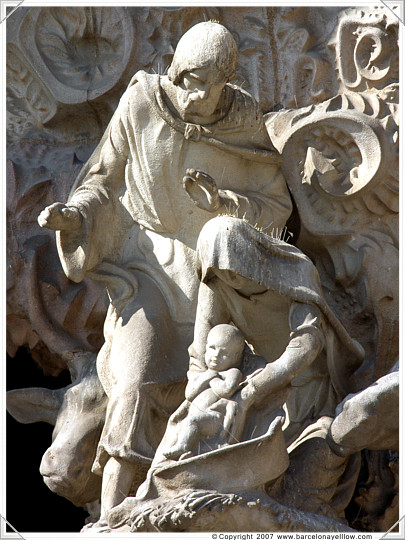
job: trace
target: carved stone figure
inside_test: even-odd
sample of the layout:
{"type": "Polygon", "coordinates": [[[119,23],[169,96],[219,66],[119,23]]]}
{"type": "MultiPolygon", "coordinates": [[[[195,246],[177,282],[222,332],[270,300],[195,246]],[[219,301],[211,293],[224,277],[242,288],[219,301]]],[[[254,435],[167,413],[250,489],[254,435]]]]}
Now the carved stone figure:
{"type": "Polygon", "coordinates": [[[385,6],[355,8],[333,7],[89,7],[20,7],[7,18],[7,349],[16,364],[23,346],[47,376],[68,369],[73,383],[58,390],[24,387],[13,381],[6,400],[9,412],[22,423],[45,421],[55,425],[53,438],[39,469],[48,488],[90,512],[86,527],[100,532],[155,531],[387,531],[399,518],[399,291],[399,142],[399,23],[395,10],[385,6]]]}
{"type": "Polygon", "coordinates": [[[335,412],[336,415],[329,429],[329,443],[335,452],[344,455],[352,454],[362,449],[375,450],[399,450],[399,366],[398,362],[391,371],[364,390],[355,394],[349,394],[338,406],[335,412]]]}
{"type": "MultiPolygon", "coordinates": [[[[139,520],[145,512],[152,511],[164,521],[172,490],[178,494],[212,488],[221,494],[249,492],[260,487],[262,501],[276,500],[279,504],[302,511],[298,519],[303,527],[307,518],[315,530],[324,530],[325,522],[316,520],[314,514],[328,516],[328,530],[339,530],[342,511],[351,497],[356,481],[355,476],[342,482],[350,459],[333,454],[325,439],[337,404],[351,390],[350,382],[365,356],[362,347],[350,337],[331,311],[322,295],[319,277],[313,264],[296,248],[260,232],[242,220],[231,217],[218,217],[207,223],[200,234],[197,249],[197,265],[201,281],[197,311],[189,379],[205,376],[206,351],[212,343],[210,336],[218,326],[231,322],[240,329],[257,352],[268,360],[267,364],[250,375],[244,386],[233,398],[234,414],[227,451],[239,473],[235,479],[219,471],[212,475],[202,464],[198,467],[199,456],[185,455],[178,468],[162,460],[162,453],[167,458],[177,458],[186,448],[175,448],[174,455],[167,451],[173,425],[169,422],[166,434],[157,452],[146,482],[139,490],[135,499],[129,500],[113,512],[110,525],[123,526],[122,516],[131,512],[133,530],[149,530],[150,520],[139,520]],[[269,437],[266,458],[257,450],[251,455],[241,449],[245,441],[262,437],[269,427],[260,423],[258,411],[252,405],[263,407],[264,401],[267,421],[280,413],[278,407],[285,402],[287,417],[283,430],[284,450],[275,436],[269,437]],[[290,445],[291,462],[288,469],[276,467],[270,458],[271,454],[282,460],[286,458],[286,444],[290,445]],[[255,430],[246,432],[246,427],[251,428],[251,421],[247,421],[248,410],[257,423],[255,430]],[[250,471],[258,469],[260,473],[259,483],[250,471]],[[265,467],[261,459],[269,460],[265,467]]],[[[271,517],[283,531],[283,512],[280,506],[271,517]]],[[[204,518],[196,517],[189,530],[197,530],[204,525],[204,518]]],[[[244,530],[246,523],[252,524],[245,515],[243,523],[235,516],[236,530],[244,530]]],[[[207,466],[211,456],[203,453],[207,466]]],[[[182,513],[180,499],[176,510],[182,513]]],[[[264,515],[269,519],[268,511],[263,510],[264,515]]]]}
{"type": "Polygon", "coordinates": [[[168,426],[176,433],[175,440],[168,449],[163,451],[166,458],[173,459],[183,459],[192,455],[195,447],[204,438],[212,438],[219,434],[222,440],[229,438],[230,428],[234,419],[236,404],[231,398],[239,388],[243,378],[242,372],[238,368],[241,362],[244,346],[244,339],[241,333],[234,327],[230,325],[218,325],[212,329],[208,335],[205,356],[206,371],[195,374],[189,372],[189,378],[185,393],[186,399],[169,420],[168,426]]]}
{"type": "Polygon", "coordinates": [[[94,449],[99,439],[104,423],[107,399],[96,372],[96,355],[89,353],[78,353],[71,358],[69,365],[72,380],[72,384],[65,388],[54,390],[43,388],[26,388],[9,391],[7,395],[7,410],[21,423],[46,422],[54,426],[52,443],[43,456],[40,471],[46,484],[54,492],[68,499],[78,506],[83,506],[87,508],[92,519],[98,519],[101,484],[100,478],[91,473],[94,449]]]}
{"type": "MultiPolygon", "coordinates": [[[[321,290],[319,277],[312,263],[297,249],[277,239],[273,239],[234,218],[218,218],[207,224],[200,235],[198,253],[198,263],[202,281],[196,318],[195,337],[191,350],[197,366],[210,326],[230,319],[239,327],[257,352],[269,362],[262,372],[253,377],[241,392],[239,417],[242,425],[246,409],[262,396],[291,385],[291,393],[286,402],[288,420],[283,429],[287,444],[297,453],[304,452],[305,457],[320,452],[330,456],[327,473],[315,458],[316,473],[302,457],[298,461],[301,465],[294,470],[295,491],[286,487],[282,496],[298,498],[294,506],[317,513],[320,506],[331,503],[334,494],[331,485],[337,486],[344,470],[342,459],[331,456],[325,440],[328,426],[337,406],[355,384],[356,372],[365,356],[362,347],[350,338],[325,301],[321,290]],[[303,498],[299,490],[306,490],[303,498]]],[[[238,439],[238,423],[235,422],[233,434],[238,439]]],[[[336,516],[341,512],[341,508],[336,508],[336,516]]]]}
{"type": "Polygon", "coordinates": [[[195,245],[199,230],[212,214],[225,211],[239,212],[252,222],[267,227],[272,223],[282,227],[290,212],[291,205],[286,186],[277,166],[278,157],[270,142],[257,104],[248,94],[227,83],[234,73],[237,59],[237,47],[229,31],[217,23],[202,23],[189,31],[179,42],[168,75],[164,77],[139,72],[132,80],[101,142],[88,162],[67,204],[55,203],[43,211],[39,218],[40,225],[58,231],[58,248],[64,271],[74,281],[80,282],[86,274],[106,283],[111,303],[105,326],[105,342],[97,360],[100,379],[108,396],[107,417],[93,470],[104,474],[101,523],[106,519],[108,511],[128,495],[136,476],[136,465],[148,466],[162,436],[168,416],[182,399],[183,381],[187,368],[187,348],[191,340],[198,282],[194,262],[195,245]],[[218,186],[210,177],[195,170],[201,167],[218,179],[218,186]]]}

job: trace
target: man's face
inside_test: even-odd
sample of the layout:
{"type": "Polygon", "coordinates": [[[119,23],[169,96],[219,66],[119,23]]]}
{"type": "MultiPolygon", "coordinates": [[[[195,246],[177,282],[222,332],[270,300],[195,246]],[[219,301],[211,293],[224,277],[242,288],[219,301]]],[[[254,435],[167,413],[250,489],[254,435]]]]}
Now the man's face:
{"type": "Polygon", "coordinates": [[[217,371],[224,371],[232,367],[236,367],[240,364],[241,349],[238,340],[223,336],[217,332],[210,332],[207,338],[207,341],[205,357],[205,361],[207,368],[217,371]]]}
{"type": "Polygon", "coordinates": [[[177,88],[177,97],[180,108],[181,107],[184,117],[200,117],[205,118],[210,116],[215,112],[221,96],[222,91],[227,81],[217,82],[218,76],[217,71],[209,67],[194,69],[193,71],[184,74],[177,88]]]}

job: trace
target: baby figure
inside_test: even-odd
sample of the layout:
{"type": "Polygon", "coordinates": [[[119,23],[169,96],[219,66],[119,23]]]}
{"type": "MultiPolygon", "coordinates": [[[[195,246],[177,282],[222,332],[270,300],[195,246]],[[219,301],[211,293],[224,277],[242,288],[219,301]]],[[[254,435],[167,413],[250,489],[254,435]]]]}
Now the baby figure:
{"type": "Polygon", "coordinates": [[[173,445],[163,454],[170,459],[184,459],[191,456],[194,448],[201,439],[216,437],[220,432],[220,438],[224,440],[234,420],[237,404],[230,399],[239,388],[243,377],[242,373],[238,368],[242,360],[245,342],[242,334],[236,327],[226,324],[221,324],[212,328],[208,335],[205,356],[206,371],[200,372],[189,372],[188,376],[189,380],[185,392],[186,399],[172,416],[168,425],[177,424],[177,437],[173,445]]]}

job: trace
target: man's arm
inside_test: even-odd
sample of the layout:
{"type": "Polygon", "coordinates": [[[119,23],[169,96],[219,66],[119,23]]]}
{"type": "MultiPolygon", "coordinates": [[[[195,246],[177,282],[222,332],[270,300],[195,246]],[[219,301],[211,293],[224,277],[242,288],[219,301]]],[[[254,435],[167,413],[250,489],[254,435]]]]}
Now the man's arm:
{"type": "MultiPolygon", "coordinates": [[[[243,192],[230,189],[219,189],[214,179],[206,173],[192,169],[188,169],[183,180],[183,185],[189,196],[199,208],[214,213],[224,213],[246,219],[249,223],[263,227],[270,228],[279,229],[280,235],[282,229],[292,210],[291,200],[283,177],[280,171],[274,171],[270,182],[267,178],[267,184],[260,191],[248,190],[243,192]]],[[[248,177],[245,184],[249,185],[248,177]]]]}
{"type": "Polygon", "coordinates": [[[127,132],[128,112],[128,95],[125,93],[101,141],[86,166],[87,170],[82,183],[75,191],[67,203],[55,203],[47,208],[40,214],[38,221],[41,226],[57,231],[58,252],[66,275],[74,281],[78,282],[82,280],[86,271],[95,267],[113,248],[120,225],[119,206],[118,201],[125,184],[125,169],[129,152],[127,132]]]}

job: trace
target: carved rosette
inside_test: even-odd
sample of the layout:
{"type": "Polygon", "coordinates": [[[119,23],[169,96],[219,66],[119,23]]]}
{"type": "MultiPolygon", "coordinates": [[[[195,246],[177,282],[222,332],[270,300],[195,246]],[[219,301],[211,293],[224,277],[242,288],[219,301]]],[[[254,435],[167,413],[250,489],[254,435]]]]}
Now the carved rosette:
{"type": "Polygon", "coordinates": [[[21,25],[19,35],[22,50],[41,78],[47,81],[47,86],[57,101],[68,104],[82,103],[96,98],[113,88],[121,78],[129,62],[134,42],[133,22],[125,7],[55,7],[51,8],[32,9],[21,25]]]}

